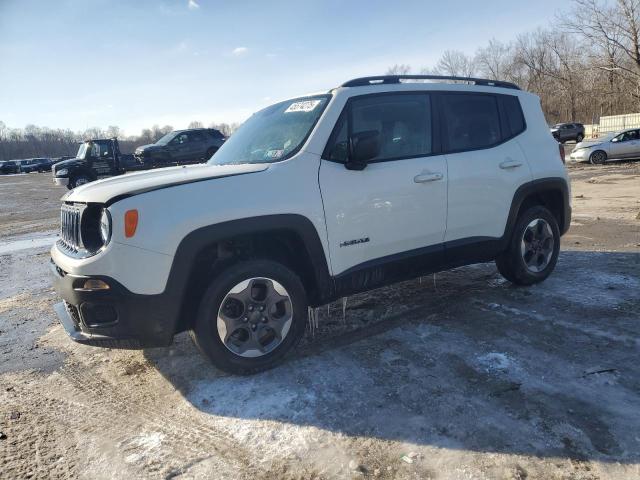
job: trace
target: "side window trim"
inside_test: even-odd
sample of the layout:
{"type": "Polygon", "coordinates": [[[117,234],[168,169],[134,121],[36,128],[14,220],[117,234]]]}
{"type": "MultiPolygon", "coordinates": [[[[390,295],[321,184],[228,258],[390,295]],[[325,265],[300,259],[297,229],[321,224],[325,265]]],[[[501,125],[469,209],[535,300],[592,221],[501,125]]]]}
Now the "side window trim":
{"type": "Polygon", "coordinates": [[[434,106],[434,100],[436,96],[433,91],[417,90],[413,91],[390,91],[366,94],[349,97],[332,130],[321,156],[322,160],[330,161],[336,163],[343,163],[345,162],[330,158],[330,151],[335,143],[337,137],[340,133],[343,121],[347,121],[347,141],[349,142],[348,149],[350,154],[351,148],[350,140],[353,132],[352,127],[353,123],[352,108],[353,101],[364,98],[380,96],[399,95],[423,95],[429,98],[431,133],[431,152],[427,154],[423,154],[388,158],[373,160],[367,163],[379,163],[434,156],[442,154],[441,148],[440,131],[440,127],[437,120],[437,110],[434,106]]]}

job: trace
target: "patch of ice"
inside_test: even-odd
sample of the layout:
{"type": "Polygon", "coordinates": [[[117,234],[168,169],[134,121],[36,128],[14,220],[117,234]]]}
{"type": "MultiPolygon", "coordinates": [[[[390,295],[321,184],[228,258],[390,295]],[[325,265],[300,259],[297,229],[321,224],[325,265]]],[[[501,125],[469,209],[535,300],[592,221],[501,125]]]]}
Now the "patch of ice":
{"type": "Polygon", "coordinates": [[[37,236],[39,237],[30,236],[26,238],[21,238],[9,241],[0,242],[0,255],[5,255],[19,251],[34,248],[41,248],[50,247],[57,241],[57,235],[51,235],[47,236],[37,236]]]}
{"type": "Polygon", "coordinates": [[[513,366],[513,362],[506,354],[502,353],[495,352],[491,352],[477,358],[479,364],[483,366],[488,372],[497,371],[507,371],[513,366]]]}

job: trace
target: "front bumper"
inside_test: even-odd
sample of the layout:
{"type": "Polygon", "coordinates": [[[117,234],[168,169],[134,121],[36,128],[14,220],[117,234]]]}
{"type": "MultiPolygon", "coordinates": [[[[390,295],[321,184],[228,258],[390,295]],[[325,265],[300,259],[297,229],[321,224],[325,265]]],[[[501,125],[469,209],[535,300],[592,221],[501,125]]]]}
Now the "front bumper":
{"type": "Polygon", "coordinates": [[[62,186],[68,186],[69,182],[69,178],[65,177],[53,177],[53,181],[55,185],[62,186]]]}
{"type": "Polygon", "coordinates": [[[578,150],[574,150],[569,156],[570,160],[577,161],[585,161],[589,160],[589,158],[591,151],[589,148],[583,148],[578,150]]]}
{"type": "Polygon", "coordinates": [[[54,307],[57,316],[71,338],[78,343],[111,348],[126,348],[131,349],[166,346],[171,343],[174,333],[177,311],[169,296],[165,294],[153,295],[133,294],[112,278],[101,276],[89,276],[75,275],[65,272],[51,260],[51,275],[54,288],[64,301],[54,307]],[[111,287],[107,290],[83,290],[84,282],[89,278],[102,280],[111,287]]]}

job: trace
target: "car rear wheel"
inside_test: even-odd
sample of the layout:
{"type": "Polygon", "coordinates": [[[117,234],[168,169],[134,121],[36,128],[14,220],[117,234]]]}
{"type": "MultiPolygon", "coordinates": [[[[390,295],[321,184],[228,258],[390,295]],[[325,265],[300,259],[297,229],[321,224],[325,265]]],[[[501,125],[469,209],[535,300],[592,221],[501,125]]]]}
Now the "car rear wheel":
{"type": "Polygon", "coordinates": [[[282,264],[268,260],[253,260],[236,263],[227,268],[214,278],[203,295],[191,336],[201,351],[220,369],[233,374],[250,374],[271,368],[281,361],[303,336],[306,327],[307,311],[307,302],[305,290],[298,276],[282,264]]]}
{"type": "Polygon", "coordinates": [[[507,280],[518,285],[530,285],[545,280],[555,268],[560,248],[560,232],[556,218],[545,208],[541,206],[535,206],[524,212],[517,221],[507,250],[497,257],[496,264],[499,271],[507,280]]]}
{"type": "Polygon", "coordinates": [[[607,153],[601,150],[599,150],[592,153],[589,158],[591,164],[597,165],[601,165],[605,163],[607,159],[607,153]]]}

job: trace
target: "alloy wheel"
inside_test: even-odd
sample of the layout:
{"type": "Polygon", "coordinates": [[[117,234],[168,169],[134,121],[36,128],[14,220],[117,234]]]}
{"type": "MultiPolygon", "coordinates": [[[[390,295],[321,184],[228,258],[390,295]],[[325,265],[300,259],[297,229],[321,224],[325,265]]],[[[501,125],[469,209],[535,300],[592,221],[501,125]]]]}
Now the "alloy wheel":
{"type": "Polygon", "coordinates": [[[548,266],[554,252],[555,245],[553,232],[548,222],[544,219],[538,218],[529,223],[524,231],[521,242],[521,255],[527,269],[534,273],[538,273],[544,270],[548,266]]]}
{"type": "Polygon", "coordinates": [[[272,279],[260,277],[245,280],[234,286],[225,296],[219,307],[217,319],[217,329],[220,339],[227,349],[237,355],[244,357],[259,357],[269,353],[279,346],[287,335],[291,326],[293,317],[293,309],[291,299],[286,289],[278,282],[272,279]]]}
{"type": "Polygon", "coordinates": [[[604,164],[606,159],[606,155],[604,152],[600,151],[595,151],[591,156],[591,162],[594,164],[604,164]]]}

